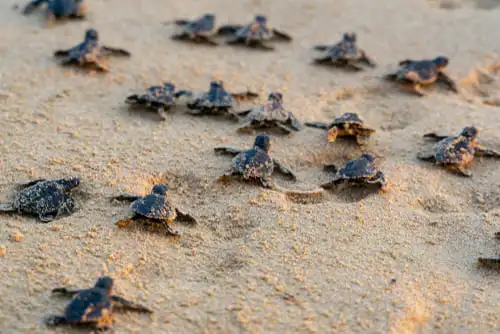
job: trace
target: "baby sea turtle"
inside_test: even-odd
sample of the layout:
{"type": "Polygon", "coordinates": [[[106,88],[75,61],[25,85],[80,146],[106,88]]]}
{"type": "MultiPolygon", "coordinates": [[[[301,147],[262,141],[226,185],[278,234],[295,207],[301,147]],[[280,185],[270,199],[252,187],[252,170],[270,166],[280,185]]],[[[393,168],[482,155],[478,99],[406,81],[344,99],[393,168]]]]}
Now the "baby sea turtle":
{"type": "Polygon", "coordinates": [[[430,60],[427,59],[418,61],[406,59],[398,63],[400,67],[396,72],[384,76],[386,80],[400,83],[412,92],[420,96],[425,96],[426,94],[422,88],[422,86],[427,86],[436,82],[440,82],[446,85],[453,92],[457,93],[458,89],[456,84],[444,71],[449,62],[448,57],[440,56],[430,60]]]}
{"type": "Polygon", "coordinates": [[[46,223],[55,219],[62,214],[72,214],[76,209],[76,204],[74,199],[71,195],[71,191],[81,183],[79,177],[69,177],[67,178],[52,180],[40,179],[21,184],[21,189],[14,197],[12,203],[8,204],[0,204],[0,212],[16,212],[22,214],[36,215],[41,221],[46,223]]]}
{"type": "Polygon", "coordinates": [[[113,312],[115,308],[144,313],[152,313],[153,311],[144,306],[129,301],[122,297],[118,296],[112,295],[113,283],[113,279],[109,277],[100,277],[97,281],[94,287],[88,289],[72,290],[63,287],[52,289],[52,294],[58,294],[72,298],[71,302],[67,305],[62,316],[50,316],[45,321],[46,325],[50,326],[69,325],[86,325],[100,331],[110,330],[113,323],[113,312]]]}
{"type": "Polygon", "coordinates": [[[245,26],[243,25],[223,25],[218,29],[217,34],[223,36],[228,36],[226,43],[232,45],[239,44],[254,48],[258,48],[266,50],[274,50],[274,48],[266,43],[272,41],[291,41],[292,37],[289,35],[276,29],[269,27],[267,23],[267,17],[262,15],[256,15],[253,22],[245,26]]]}
{"type": "Polygon", "coordinates": [[[352,185],[364,185],[375,184],[380,185],[382,190],[387,190],[387,181],[383,172],[379,171],[374,162],[375,158],[372,154],[366,153],[359,158],[348,161],[343,167],[339,169],[334,165],[328,165],[324,167],[326,171],[330,171],[335,173],[335,176],[333,180],[320,186],[326,189],[332,188],[340,184],[345,183],[352,185]]]}
{"type": "Polygon", "coordinates": [[[228,147],[217,147],[213,150],[218,153],[234,155],[237,156],[233,159],[232,168],[223,175],[220,179],[221,181],[234,176],[239,176],[246,180],[258,180],[265,188],[273,188],[276,186],[271,182],[270,178],[274,171],[277,171],[290,178],[296,181],[296,177],[292,170],[286,167],[274,158],[270,157],[269,153],[270,147],[270,139],[267,135],[261,134],[256,137],[252,149],[246,150],[228,147]]]}
{"type": "MultiPolygon", "coordinates": [[[[479,257],[478,260],[479,264],[483,265],[485,267],[493,269],[500,269],[500,257],[496,258],[485,258],[479,257]]],[[[500,232],[496,232],[495,235],[496,239],[500,240],[500,232]]]]}
{"type": "Polygon", "coordinates": [[[79,19],[84,19],[87,11],[87,7],[83,0],[33,0],[24,7],[23,11],[22,11],[24,15],[29,15],[37,8],[43,4],[47,2],[47,16],[50,26],[54,23],[56,19],[62,18],[79,19]]]}
{"type": "Polygon", "coordinates": [[[457,136],[453,136],[439,135],[435,133],[424,134],[424,138],[439,140],[431,149],[425,152],[420,152],[417,156],[420,160],[433,161],[437,164],[439,164],[452,171],[459,173],[460,175],[469,177],[473,174],[466,168],[471,164],[474,159],[475,155],[480,154],[486,156],[500,158],[500,152],[490,149],[484,147],[479,144],[476,139],[479,131],[476,127],[469,126],[462,129],[461,133],[457,136]]]}
{"type": "Polygon", "coordinates": [[[357,46],[357,38],[355,33],[345,33],[342,40],[336,44],[332,45],[318,45],[313,48],[316,50],[322,52],[322,55],[314,59],[314,62],[318,64],[329,64],[349,68],[358,71],[363,70],[362,64],[371,67],[376,67],[375,62],[367,56],[365,52],[357,46]]]}
{"type": "Polygon", "coordinates": [[[344,114],[334,119],[334,121],[330,123],[312,122],[306,122],[305,124],[306,126],[328,130],[328,142],[334,142],[338,136],[355,137],[358,144],[364,144],[375,131],[375,130],[364,124],[363,120],[355,113],[344,113],[344,114]]]}
{"type": "Polygon", "coordinates": [[[184,19],[175,20],[173,23],[181,29],[180,31],[172,36],[172,39],[176,40],[189,41],[195,42],[202,43],[214,46],[219,44],[213,40],[212,36],[214,35],[215,25],[215,15],[211,14],[206,14],[193,21],[184,19]]]}
{"type": "Polygon", "coordinates": [[[132,214],[130,218],[121,220],[115,223],[118,227],[127,227],[132,221],[139,220],[144,220],[153,223],[159,224],[163,226],[168,234],[179,235],[182,233],[171,228],[170,225],[175,219],[181,219],[190,223],[195,224],[197,220],[188,214],[182,212],[176,208],[168,201],[167,196],[168,186],[163,184],[157,184],[152,189],[151,193],[145,196],[141,196],[126,194],[116,196],[115,199],[133,201],[130,207],[132,214]]]}
{"type": "Polygon", "coordinates": [[[301,128],[301,124],[291,112],[286,111],[283,107],[283,97],[281,93],[277,92],[274,92],[269,95],[267,103],[264,104],[245,111],[238,112],[237,116],[247,116],[247,121],[242,126],[238,128],[238,131],[244,131],[256,128],[260,128],[264,127],[269,128],[276,127],[288,134],[294,131],[299,131],[301,128]]]}
{"type": "Polygon", "coordinates": [[[175,85],[169,82],[164,82],[162,86],[154,86],[150,87],[146,90],[145,94],[134,94],[127,97],[125,103],[136,106],[141,106],[155,110],[158,113],[162,120],[166,119],[165,111],[170,109],[175,103],[175,85]]]}
{"type": "Polygon", "coordinates": [[[226,91],[222,81],[216,80],[210,82],[210,86],[208,92],[198,93],[194,93],[189,91],[183,90],[177,92],[175,96],[187,96],[189,100],[187,106],[191,115],[205,115],[226,113],[232,116],[233,118],[238,119],[236,115],[232,112],[237,100],[250,99],[258,97],[258,94],[249,91],[242,93],[231,93],[226,91]]]}
{"type": "Polygon", "coordinates": [[[94,66],[97,70],[104,71],[109,71],[109,69],[105,63],[107,57],[111,55],[122,56],[130,56],[129,52],[123,49],[119,49],[106,46],[99,45],[99,39],[98,32],[94,29],[88,29],[85,34],[85,38],[83,42],[72,48],[67,50],[58,50],[54,52],[54,56],[58,58],[62,58],[61,65],[94,66]]]}

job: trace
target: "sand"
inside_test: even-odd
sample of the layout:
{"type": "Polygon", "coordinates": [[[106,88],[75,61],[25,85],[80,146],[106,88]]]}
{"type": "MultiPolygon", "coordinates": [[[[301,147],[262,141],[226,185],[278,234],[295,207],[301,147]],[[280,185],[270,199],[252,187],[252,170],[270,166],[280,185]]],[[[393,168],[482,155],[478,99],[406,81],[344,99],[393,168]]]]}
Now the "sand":
{"type": "MultiPolygon", "coordinates": [[[[355,0],[183,1],[89,0],[89,19],[45,28],[42,12],[25,18],[12,8],[20,0],[3,0],[1,13],[0,160],[0,201],[7,201],[17,181],[73,175],[82,176],[78,213],[44,225],[35,219],[13,215],[0,215],[0,300],[2,304],[1,333],[52,333],[43,323],[44,316],[61,313],[66,302],[49,294],[55,286],[90,287],[100,274],[115,277],[117,293],[155,309],[153,316],[118,313],[114,329],[121,333],[500,333],[499,273],[477,267],[477,256],[497,256],[500,249],[492,234],[500,229],[500,170],[492,159],[477,159],[472,166],[474,177],[465,179],[416,159],[416,152],[426,146],[420,135],[438,129],[452,134],[469,124],[480,127],[483,142],[499,150],[499,109],[481,101],[500,97],[493,69],[486,81],[477,69],[488,69],[486,55],[500,53],[498,1],[355,0]],[[378,163],[393,185],[390,191],[361,198],[358,191],[328,192],[322,200],[305,202],[243,183],[215,185],[214,180],[229,166],[231,159],[213,154],[213,147],[221,144],[247,148],[255,136],[236,134],[236,124],[222,118],[197,118],[186,115],[182,107],[170,113],[166,122],[158,121],[157,114],[127,109],[123,102],[127,95],[169,79],[180,88],[205,90],[211,77],[224,80],[229,90],[258,90],[261,103],[270,91],[283,91],[286,105],[301,120],[327,121],[344,112],[355,111],[378,131],[365,149],[381,156],[378,163]],[[168,39],[173,30],[161,22],[182,17],[194,17],[206,12],[217,13],[218,22],[248,22],[256,12],[267,14],[272,24],[294,36],[293,44],[280,44],[272,54],[228,47],[214,48],[177,43],[168,39]],[[112,224],[126,213],[127,204],[109,201],[109,196],[125,191],[145,194],[158,181],[169,183],[171,201],[200,219],[196,228],[176,224],[185,234],[179,240],[139,226],[119,230],[112,224]],[[430,58],[439,55],[450,56],[449,74],[461,83],[459,96],[437,87],[424,98],[413,97],[381,82],[380,77],[404,58],[430,58]],[[134,54],[131,59],[111,59],[111,73],[100,76],[58,67],[51,56],[52,51],[79,43],[87,27],[96,27],[104,44],[126,48],[134,54]],[[313,44],[337,42],[344,31],[357,31],[360,46],[380,64],[376,69],[357,73],[311,66],[313,44]]],[[[280,186],[308,190],[332,177],[321,170],[324,163],[342,163],[363,153],[355,144],[343,140],[327,145],[325,132],[309,128],[288,137],[273,135],[272,154],[297,171],[298,183],[276,178],[280,186]]],[[[87,332],[61,327],[56,333],[87,332]]]]}

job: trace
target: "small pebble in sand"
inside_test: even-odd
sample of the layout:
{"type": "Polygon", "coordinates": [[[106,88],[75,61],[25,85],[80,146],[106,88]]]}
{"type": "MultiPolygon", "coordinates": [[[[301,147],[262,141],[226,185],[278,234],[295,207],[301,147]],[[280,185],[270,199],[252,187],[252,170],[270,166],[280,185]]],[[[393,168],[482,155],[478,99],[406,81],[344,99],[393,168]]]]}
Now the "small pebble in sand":
{"type": "Polygon", "coordinates": [[[12,233],[10,237],[11,241],[16,242],[21,242],[23,239],[24,237],[25,236],[18,231],[15,231],[17,232],[12,233]]]}

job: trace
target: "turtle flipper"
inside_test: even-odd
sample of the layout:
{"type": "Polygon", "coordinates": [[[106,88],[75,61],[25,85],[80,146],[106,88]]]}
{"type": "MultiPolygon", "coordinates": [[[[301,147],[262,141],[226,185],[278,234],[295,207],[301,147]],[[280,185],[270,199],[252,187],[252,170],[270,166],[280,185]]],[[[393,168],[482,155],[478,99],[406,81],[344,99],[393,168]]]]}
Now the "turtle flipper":
{"type": "Polygon", "coordinates": [[[414,62],[414,61],[410,59],[406,59],[401,61],[397,64],[402,67],[409,65],[409,64],[414,62]]]}
{"type": "Polygon", "coordinates": [[[288,34],[283,32],[276,29],[272,29],[274,36],[275,34],[275,39],[285,41],[292,41],[292,37],[288,34]]]}
{"type": "Polygon", "coordinates": [[[430,139],[438,141],[440,141],[449,137],[448,135],[440,135],[434,132],[430,132],[432,133],[427,133],[423,135],[423,138],[430,139]]]}
{"type": "Polygon", "coordinates": [[[131,224],[134,220],[133,218],[128,218],[126,219],[119,220],[114,224],[117,226],[121,228],[126,227],[131,224]]]}
{"type": "Polygon", "coordinates": [[[253,111],[252,107],[251,109],[239,111],[234,113],[238,116],[242,116],[243,117],[248,115],[249,113],[253,111]]]}
{"type": "Polygon", "coordinates": [[[292,114],[290,112],[289,117],[289,123],[292,129],[296,131],[300,131],[302,129],[302,125],[300,121],[292,114]]]}
{"type": "Polygon", "coordinates": [[[223,25],[219,27],[216,33],[217,35],[224,36],[233,35],[239,30],[244,27],[241,25],[223,25]]]}
{"type": "Polygon", "coordinates": [[[174,96],[176,98],[180,98],[178,97],[185,96],[192,97],[194,95],[193,92],[186,90],[180,90],[176,92],[175,91],[174,96]]]}
{"type": "Polygon", "coordinates": [[[163,107],[159,107],[158,109],[157,107],[157,112],[159,116],[162,120],[166,120],[167,118],[167,116],[163,107]]]}
{"type": "Polygon", "coordinates": [[[116,56],[123,56],[130,57],[131,55],[132,54],[128,51],[124,49],[119,48],[115,48],[107,46],[102,46],[101,48],[105,53],[116,56]]]}
{"type": "Polygon", "coordinates": [[[292,133],[293,130],[288,127],[285,125],[280,123],[276,123],[276,126],[280,129],[286,134],[288,134],[292,133]]]}
{"type": "Polygon", "coordinates": [[[240,132],[245,132],[253,130],[255,126],[255,123],[253,121],[249,121],[238,127],[237,131],[240,132]]]}
{"type": "Polygon", "coordinates": [[[229,147],[217,147],[213,150],[217,153],[232,155],[236,155],[245,151],[241,149],[229,147]]]}
{"type": "Polygon", "coordinates": [[[35,179],[37,180],[32,180],[25,182],[20,183],[19,182],[18,187],[25,188],[32,186],[38,183],[46,181],[46,179],[35,179]]]}
{"type": "Polygon", "coordinates": [[[275,49],[274,47],[263,42],[259,41],[259,42],[251,44],[249,46],[254,48],[266,51],[274,51],[275,49]]]}
{"type": "Polygon", "coordinates": [[[129,301],[122,297],[118,296],[110,296],[111,300],[118,306],[123,309],[133,311],[145,313],[153,313],[153,311],[146,307],[142,305],[129,301]]]}
{"type": "Polygon", "coordinates": [[[500,156],[500,152],[499,152],[495,150],[484,147],[480,145],[476,145],[475,148],[475,152],[480,154],[481,155],[489,157],[494,157],[499,158],[500,156]]]}
{"type": "Polygon", "coordinates": [[[137,195],[132,194],[128,194],[126,193],[124,194],[123,194],[112,197],[112,199],[123,201],[128,201],[132,202],[137,200],[138,199],[142,197],[137,195]]]}
{"type": "Polygon", "coordinates": [[[478,258],[478,262],[485,267],[493,269],[500,269],[500,258],[478,258]]]}
{"type": "Polygon", "coordinates": [[[231,93],[231,95],[234,99],[238,100],[253,99],[258,97],[259,96],[257,93],[250,91],[245,91],[247,92],[235,93],[231,93]]]}
{"type": "Polygon", "coordinates": [[[464,167],[459,165],[460,166],[452,167],[452,169],[458,173],[458,175],[466,177],[472,177],[472,172],[471,172],[464,167]]]}
{"type": "Polygon", "coordinates": [[[380,170],[372,180],[367,180],[366,182],[369,184],[379,184],[382,190],[386,190],[388,185],[384,174],[383,174],[380,170]]]}
{"type": "Polygon", "coordinates": [[[65,317],[61,316],[57,316],[53,315],[54,316],[50,316],[45,319],[45,323],[46,325],[51,327],[56,326],[68,324],[68,323],[65,317]]]}
{"type": "Polygon", "coordinates": [[[220,44],[218,43],[208,36],[198,35],[195,40],[200,43],[201,43],[212,46],[217,46],[220,44]]]}
{"type": "Polygon", "coordinates": [[[323,170],[326,172],[336,173],[338,171],[338,167],[336,165],[330,164],[329,165],[325,165],[323,166],[323,170]]]}
{"type": "Polygon", "coordinates": [[[309,127],[317,128],[327,130],[329,129],[330,125],[329,123],[317,122],[305,122],[304,124],[309,127]]]}
{"type": "Polygon", "coordinates": [[[276,189],[276,185],[269,180],[265,178],[259,178],[259,181],[264,188],[272,189],[276,189]]]}
{"type": "Polygon", "coordinates": [[[32,1],[26,5],[22,11],[22,12],[24,15],[28,15],[30,14],[36,9],[44,3],[49,1],[47,0],[34,0],[32,1]]]}
{"type": "Polygon", "coordinates": [[[458,90],[457,85],[454,80],[450,78],[447,74],[443,72],[439,72],[438,75],[438,80],[444,84],[452,91],[456,93],[458,93],[458,90]]]}
{"type": "Polygon", "coordinates": [[[331,181],[320,185],[321,188],[326,189],[330,189],[335,188],[338,184],[339,182],[336,180],[332,181],[331,181]]]}
{"type": "Polygon", "coordinates": [[[168,222],[164,221],[162,221],[162,225],[164,226],[165,230],[166,233],[173,236],[178,236],[182,235],[182,232],[176,230],[171,227],[168,222]]]}
{"type": "Polygon", "coordinates": [[[72,297],[77,294],[81,292],[83,290],[71,290],[64,287],[58,287],[60,288],[55,288],[51,291],[53,295],[54,294],[59,294],[63,296],[70,297],[72,297]]]}
{"type": "Polygon", "coordinates": [[[360,63],[361,62],[373,68],[375,68],[377,66],[374,60],[367,56],[365,52],[363,50],[361,53],[360,63]]]}
{"type": "Polygon", "coordinates": [[[9,212],[14,212],[16,211],[12,205],[13,204],[0,204],[0,212],[8,213],[9,212]]]}
{"type": "Polygon", "coordinates": [[[348,62],[345,64],[345,68],[349,69],[356,72],[363,71],[364,69],[360,66],[352,62],[348,62]]]}
{"type": "Polygon", "coordinates": [[[328,50],[328,49],[332,47],[331,45],[317,45],[313,47],[314,50],[323,52],[328,50]]]}
{"type": "Polygon", "coordinates": [[[356,141],[359,145],[363,145],[367,143],[370,137],[370,136],[357,135],[356,137],[356,141]]]}
{"type": "Polygon", "coordinates": [[[177,219],[182,220],[186,222],[188,222],[192,224],[197,224],[197,220],[192,216],[189,214],[183,212],[176,208],[177,219]]]}
{"type": "Polygon", "coordinates": [[[273,159],[273,162],[277,172],[289,177],[293,180],[297,180],[296,176],[291,169],[285,166],[276,159],[273,159]]]}
{"type": "Polygon", "coordinates": [[[57,217],[58,213],[57,211],[55,212],[40,214],[39,216],[39,220],[44,223],[48,223],[52,221],[57,217]]]}
{"type": "Polygon", "coordinates": [[[335,61],[333,61],[331,56],[327,56],[323,57],[318,57],[313,59],[313,62],[316,64],[320,64],[322,65],[327,64],[331,64],[335,61]]]}
{"type": "Polygon", "coordinates": [[[427,150],[429,151],[425,151],[417,153],[417,157],[419,160],[428,161],[435,161],[435,155],[433,150],[427,150]]]}
{"type": "Polygon", "coordinates": [[[383,79],[387,81],[391,81],[392,82],[397,80],[399,75],[399,72],[393,72],[395,73],[390,73],[383,76],[383,79]]]}

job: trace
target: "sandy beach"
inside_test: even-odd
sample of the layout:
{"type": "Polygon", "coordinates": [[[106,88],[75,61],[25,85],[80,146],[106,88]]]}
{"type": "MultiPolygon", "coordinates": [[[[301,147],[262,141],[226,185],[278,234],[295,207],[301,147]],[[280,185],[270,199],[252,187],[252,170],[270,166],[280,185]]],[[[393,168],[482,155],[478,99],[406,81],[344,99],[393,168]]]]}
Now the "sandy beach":
{"type": "Polygon", "coordinates": [[[87,288],[102,274],[116,278],[116,293],[151,307],[155,314],[116,313],[114,331],[121,333],[500,333],[500,285],[499,272],[478,267],[477,256],[500,256],[500,243],[492,237],[500,228],[500,170],[495,159],[477,158],[471,168],[473,178],[464,178],[417,159],[415,154],[427,146],[421,135],[434,130],[457,135],[465,125],[480,127],[479,141],[500,150],[500,108],[482,102],[500,97],[500,86],[493,65],[500,50],[500,2],[492,0],[336,0],[236,1],[88,0],[88,19],[47,28],[42,10],[25,17],[13,6],[26,4],[17,0],[2,0],[0,21],[0,202],[8,201],[18,181],[78,174],[83,181],[77,193],[78,212],[45,225],[30,216],[0,215],[0,274],[0,333],[85,333],[89,330],[45,327],[44,317],[62,312],[68,300],[50,296],[52,287],[87,288]],[[282,91],[286,107],[302,121],[329,121],[345,112],[356,112],[377,131],[364,149],[346,139],[328,144],[325,131],[308,128],[287,137],[272,133],[272,155],[296,170],[297,183],[276,177],[278,185],[307,191],[332,178],[322,170],[323,164],[342,164],[366,151],[380,155],[378,165],[392,184],[390,191],[361,197],[359,190],[328,191],[320,201],[305,201],[241,182],[218,184],[214,181],[230,166],[230,158],[214,154],[214,146],[250,147],[257,133],[237,134],[237,124],[221,117],[193,117],[182,108],[172,109],[163,123],[155,113],[131,109],[123,103],[126,96],[165,81],[172,81],[179,89],[206,90],[212,78],[222,79],[228,91],[256,90],[259,100],[242,103],[241,108],[264,102],[270,91],[282,91]],[[293,35],[293,42],[276,44],[276,52],[262,52],[227,46],[209,47],[171,41],[172,28],[161,23],[178,18],[195,18],[205,13],[215,13],[218,24],[249,22],[255,14],[267,14],[270,24],[293,35]],[[110,201],[108,197],[124,192],[146,194],[158,182],[169,184],[171,201],[200,220],[196,227],[175,224],[185,234],[179,239],[136,225],[119,230],[113,223],[126,214],[128,204],[110,201]],[[460,85],[459,95],[436,86],[423,98],[410,95],[380,80],[402,60],[432,58],[441,55],[451,58],[447,71],[460,85]],[[103,44],[125,48],[132,53],[131,59],[110,59],[111,72],[104,75],[59,66],[52,57],[53,50],[75,46],[90,26],[98,30],[103,44]],[[311,65],[314,44],[336,43],[346,31],[357,32],[359,45],[379,64],[376,68],[357,73],[311,65]]]}

